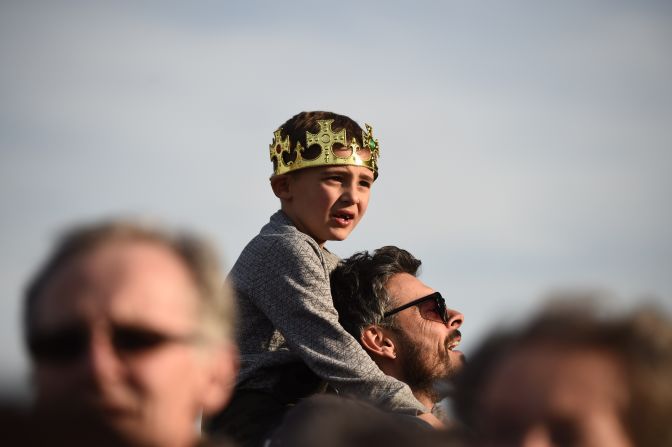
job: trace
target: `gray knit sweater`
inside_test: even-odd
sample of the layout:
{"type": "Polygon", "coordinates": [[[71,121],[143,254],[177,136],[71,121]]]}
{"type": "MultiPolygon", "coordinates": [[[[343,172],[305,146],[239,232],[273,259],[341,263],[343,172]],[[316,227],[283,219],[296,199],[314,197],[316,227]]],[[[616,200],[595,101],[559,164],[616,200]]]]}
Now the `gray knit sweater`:
{"type": "Polygon", "coordinates": [[[338,262],[337,256],[322,248],[312,238],[296,229],[284,213],[278,211],[244,249],[229,275],[237,292],[240,318],[238,337],[242,363],[237,385],[239,389],[270,391],[289,388],[285,385],[288,375],[293,375],[293,366],[299,365],[318,378],[326,382],[339,393],[357,396],[377,403],[391,410],[412,414],[428,411],[415,398],[407,385],[383,373],[364,351],[357,341],[342,328],[338,321],[338,314],[333,305],[328,276],[338,262]]]}

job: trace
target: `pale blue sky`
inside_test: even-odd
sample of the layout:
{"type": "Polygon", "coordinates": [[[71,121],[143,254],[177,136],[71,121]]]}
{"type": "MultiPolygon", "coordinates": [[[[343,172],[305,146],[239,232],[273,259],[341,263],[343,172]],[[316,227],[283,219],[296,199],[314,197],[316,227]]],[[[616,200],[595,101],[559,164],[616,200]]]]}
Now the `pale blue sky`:
{"type": "Polygon", "coordinates": [[[381,144],[381,171],[366,218],[348,241],[328,245],[341,256],[391,243],[408,249],[425,261],[423,280],[444,293],[451,305],[465,313],[464,346],[467,353],[493,324],[522,317],[539,304],[541,295],[558,287],[613,291],[615,306],[630,305],[651,294],[672,309],[672,5],[668,2],[578,1],[544,2],[530,1],[363,2],[177,2],[3,1],[0,5],[0,277],[0,375],[5,383],[22,378],[27,368],[19,340],[20,294],[25,281],[44,256],[58,230],[76,221],[120,214],[149,216],[205,233],[218,245],[229,265],[277,206],[266,179],[271,172],[266,150],[276,127],[299,110],[332,110],[372,124],[381,144]]]}

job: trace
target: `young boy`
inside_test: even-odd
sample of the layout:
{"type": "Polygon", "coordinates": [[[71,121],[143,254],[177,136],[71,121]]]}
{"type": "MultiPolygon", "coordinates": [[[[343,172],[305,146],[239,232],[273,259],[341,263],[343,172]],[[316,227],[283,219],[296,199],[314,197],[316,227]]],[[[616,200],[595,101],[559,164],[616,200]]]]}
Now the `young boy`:
{"type": "Polygon", "coordinates": [[[371,188],[378,174],[378,143],[367,124],[365,132],[350,118],[330,112],[302,112],[293,117],[275,131],[270,153],[274,171],[270,181],[274,193],[280,200],[281,208],[243,250],[230,274],[238,296],[240,319],[238,338],[242,363],[234,397],[227,410],[211,422],[210,429],[227,433],[243,445],[259,445],[271,429],[279,424],[288,406],[295,404],[299,399],[324,389],[327,384],[336,392],[365,398],[392,410],[415,415],[429,411],[415,399],[408,386],[382,373],[353,337],[340,326],[330,293],[329,276],[339,259],[324,247],[325,241],[346,239],[366,212],[371,188]]]}

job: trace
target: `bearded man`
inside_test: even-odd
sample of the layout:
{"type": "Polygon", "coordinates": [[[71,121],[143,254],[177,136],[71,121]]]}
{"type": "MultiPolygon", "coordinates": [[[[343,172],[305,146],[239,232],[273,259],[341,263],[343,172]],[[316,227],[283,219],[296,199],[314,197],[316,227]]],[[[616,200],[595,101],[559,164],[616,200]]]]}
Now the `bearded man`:
{"type": "Polygon", "coordinates": [[[360,252],[342,261],[332,274],[331,279],[332,296],[342,325],[363,347],[383,372],[408,384],[416,398],[430,410],[441,397],[436,389],[437,382],[453,376],[463,364],[463,355],[456,348],[461,339],[460,327],[465,317],[459,312],[448,308],[441,294],[418,279],[417,275],[421,262],[407,251],[394,246],[386,246],[372,252],[360,252]]]}

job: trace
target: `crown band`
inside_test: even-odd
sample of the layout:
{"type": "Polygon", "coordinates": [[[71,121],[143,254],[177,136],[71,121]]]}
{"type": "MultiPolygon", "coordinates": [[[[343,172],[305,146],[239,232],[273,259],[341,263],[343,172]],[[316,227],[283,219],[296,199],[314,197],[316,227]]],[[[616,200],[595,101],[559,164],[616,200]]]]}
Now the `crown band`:
{"type": "Polygon", "coordinates": [[[274,176],[310,167],[334,165],[344,165],[363,166],[373,171],[375,179],[378,175],[378,167],[379,145],[378,140],[373,137],[371,125],[366,124],[362,134],[362,148],[357,142],[356,138],[352,138],[349,143],[345,128],[335,133],[331,127],[334,119],[318,120],[319,130],[316,134],[306,131],[306,141],[308,148],[315,145],[320,146],[320,153],[314,158],[306,158],[304,149],[298,140],[292,153],[290,141],[288,134],[283,140],[281,136],[281,128],[275,131],[273,141],[269,147],[271,160],[274,165],[274,176]],[[334,149],[334,145],[339,145],[336,153],[334,149]]]}

